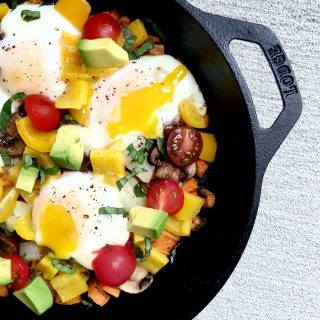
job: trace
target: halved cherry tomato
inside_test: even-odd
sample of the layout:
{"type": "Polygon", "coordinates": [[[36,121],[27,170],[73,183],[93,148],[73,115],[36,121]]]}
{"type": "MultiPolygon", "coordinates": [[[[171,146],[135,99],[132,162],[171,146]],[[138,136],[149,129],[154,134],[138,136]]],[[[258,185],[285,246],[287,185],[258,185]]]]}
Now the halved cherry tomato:
{"type": "Polygon", "coordinates": [[[60,111],[56,108],[54,103],[47,97],[39,94],[33,94],[25,97],[25,108],[28,115],[33,126],[36,130],[43,131],[50,131],[56,129],[59,125],[61,117],[60,111]]]}
{"type": "Polygon", "coordinates": [[[194,128],[180,127],[175,127],[172,131],[168,139],[167,144],[167,153],[171,161],[175,164],[180,167],[184,167],[188,166],[198,160],[202,150],[203,144],[202,138],[200,132],[194,128]]]}
{"type": "Polygon", "coordinates": [[[96,276],[100,283],[113,287],[119,286],[125,282],[130,278],[134,271],[136,267],[136,257],[134,252],[129,246],[113,245],[109,245],[104,247],[98,251],[98,254],[92,263],[96,276]]]}
{"type": "Polygon", "coordinates": [[[82,38],[85,39],[111,38],[114,40],[121,34],[121,30],[119,25],[117,21],[110,15],[106,13],[99,13],[91,16],[86,22],[83,28],[82,34],[82,38]]]}
{"type": "Polygon", "coordinates": [[[22,289],[26,284],[29,278],[30,273],[30,269],[26,262],[17,254],[8,254],[3,257],[3,258],[12,260],[11,261],[11,270],[13,282],[9,285],[14,291],[22,289]]]}
{"type": "Polygon", "coordinates": [[[146,199],[146,203],[147,207],[148,207],[165,211],[170,215],[173,215],[180,211],[183,205],[184,201],[184,196],[183,192],[178,183],[173,180],[167,179],[161,179],[154,182],[150,187],[147,192],[146,199]]]}

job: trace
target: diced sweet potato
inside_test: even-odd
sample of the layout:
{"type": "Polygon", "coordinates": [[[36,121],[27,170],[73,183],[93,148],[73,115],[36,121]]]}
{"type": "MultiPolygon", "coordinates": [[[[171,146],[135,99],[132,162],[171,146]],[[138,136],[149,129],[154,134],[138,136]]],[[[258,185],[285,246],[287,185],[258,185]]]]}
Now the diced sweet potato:
{"type": "Polygon", "coordinates": [[[14,185],[14,183],[11,178],[8,172],[2,172],[4,173],[0,173],[0,178],[2,181],[3,187],[5,188],[9,187],[13,187],[14,185]]]}
{"type": "Polygon", "coordinates": [[[0,286],[0,297],[7,297],[8,295],[8,287],[6,286],[0,286]]]}
{"type": "Polygon", "coordinates": [[[111,16],[117,21],[119,20],[120,16],[119,12],[116,10],[112,10],[108,11],[105,11],[105,13],[109,14],[111,16]]]}
{"type": "Polygon", "coordinates": [[[165,230],[158,239],[153,241],[152,244],[153,247],[158,249],[159,251],[168,256],[172,253],[171,252],[173,249],[177,244],[180,239],[180,237],[172,233],[165,230]]]}
{"type": "Polygon", "coordinates": [[[198,187],[198,183],[196,179],[192,178],[187,180],[182,184],[182,190],[187,192],[189,193],[193,193],[191,192],[197,191],[198,187]]]}
{"type": "Polygon", "coordinates": [[[153,49],[152,49],[147,53],[150,55],[155,56],[160,55],[164,55],[165,53],[164,49],[164,45],[155,44],[153,49]]]}
{"type": "Polygon", "coordinates": [[[120,17],[118,21],[119,25],[123,25],[127,27],[131,23],[131,19],[130,21],[129,17],[125,16],[121,16],[123,17],[120,17]]]}
{"type": "Polygon", "coordinates": [[[102,307],[103,306],[109,301],[110,297],[105,291],[101,289],[99,285],[96,281],[92,281],[89,285],[88,293],[88,297],[96,304],[102,307]]]}
{"type": "Polygon", "coordinates": [[[206,200],[203,206],[203,208],[211,208],[213,207],[215,202],[215,198],[214,194],[210,191],[204,188],[198,188],[198,195],[206,200]]]}
{"type": "Polygon", "coordinates": [[[209,166],[210,165],[206,162],[200,159],[196,162],[196,173],[199,178],[202,178],[206,172],[209,166]]]}
{"type": "Polygon", "coordinates": [[[118,288],[110,287],[105,285],[99,284],[100,288],[114,297],[118,298],[120,295],[121,290],[118,288]]]}

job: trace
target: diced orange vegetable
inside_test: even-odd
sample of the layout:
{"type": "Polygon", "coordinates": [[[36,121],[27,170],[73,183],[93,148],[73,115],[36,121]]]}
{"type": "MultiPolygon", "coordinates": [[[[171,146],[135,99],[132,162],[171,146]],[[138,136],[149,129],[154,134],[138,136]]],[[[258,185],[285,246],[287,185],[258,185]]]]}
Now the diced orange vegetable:
{"type": "Polygon", "coordinates": [[[187,180],[182,184],[182,190],[187,192],[190,193],[191,193],[197,190],[198,186],[198,183],[196,179],[192,178],[187,180]]]}
{"type": "Polygon", "coordinates": [[[103,306],[109,301],[110,297],[105,291],[101,289],[99,285],[96,281],[92,281],[89,285],[88,293],[88,297],[96,304],[102,307],[103,306]]]}
{"type": "Polygon", "coordinates": [[[180,239],[180,236],[175,235],[172,233],[165,230],[164,230],[159,239],[155,240],[152,242],[152,246],[153,248],[157,248],[158,250],[167,256],[169,256],[174,247],[175,247],[180,239]]]}
{"type": "Polygon", "coordinates": [[[196,162],[196,173],[199,178],[202,178],[206,172],[209,166],[210,165],[206,162],[200,159],[197,161],[196,162]]]}
{"type": "Polygon", "coordinates": [[[8,295],[8,288],[5,284],[5,286],[0,286],[0,297],[7,297],[8,295]]]}
{"type": "Polygon", "coordinates": [[[0,173],[0,179],[4,188],[12,187],[14,186],[14,182],[11,177],[9,173],[7,172],[2,172],[4,173],[0,173]]]}
{"type": "Polygon", "coordinates": [[[202,198],[192,194],[184,191],[184,203],[182,208],[181,209],[174,217],[179,220],[183,221],[192,219],[195,216],[199,213],[202,207],[205,202],[206,201],[202,198]]]}
{"type": "Polygon", "coordinates": [[[36,4],[40,5],[44,3],[43,2],[42,0],[28,0],[27,2],[31,4],[36,4]]]}
{"type": "Polygon", "coordinates": [[[101,289],[102,289],[109,294],[114,297],[118,298],[120,295],[121,290],[118,288],[110,287],[105,285],[99,284],[101,289]]]}
{"type": "Polygon", "coordinates": [[[198,195],[206,200],[203,206],[205,208],[209,208],[213,207],[213,206],[215,202],[215,198],[214,194],[210,191],[204,188],[199,188],[198,191],[198,195]]]}
{"type": "Polygon", "coordinates": [[[72,25],[80,31],[82,31],[83,27],[89,16],[91,10],[91,6],[90,5],[87,1],[83,0],[59,0],[55,5],[55,9],[62,15],[67,19],[69,20],[72,25]]]}
{"type": "Polygon", "coordinates": [[[217,142],[215,137],[214,134],[207,133],[201,132],[201,134],[203,142],[203,148],[199,158],[207,162],[212,163],[216,160],[215,159],[217,148],[217,142]]]}
{"type": "Polygon", "coordinates": [[[192,127],[200,129],[207,128],[208,124],[208,116],[206,115],[202,115],[199,111],[199,109],[187,100],[183,100],[180,104],[179,106],[179,110],[181,115],[182,120],[188,125],[192,127]]]}

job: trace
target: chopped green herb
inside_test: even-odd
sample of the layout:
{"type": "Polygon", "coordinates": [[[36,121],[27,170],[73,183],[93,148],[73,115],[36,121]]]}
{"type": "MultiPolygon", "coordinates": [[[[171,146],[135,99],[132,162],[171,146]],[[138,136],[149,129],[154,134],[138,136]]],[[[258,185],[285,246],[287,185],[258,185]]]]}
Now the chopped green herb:
{"type": "Polygon", "coordinates": [[[150,238],[146,237],[145,238],[145,253],[144,257],[149,257],[151,253],[152,247],[152,243],[150,238]]]}
{"type": "Polygon", "coordinates": [[[93,305],[91,302],[86,300],[82,299],[81,303],[85,306],[87,307],[87,309],[91,308],[93,305]]]}
{"type": "Polygon", "coordinates": [[[55,166],[54,167],[44,168],[39,168],[45,173],[43,174],[50,175],[56,175],[58,173],[59,169],[59,167],[55,166]]]}
{"type": "Polygon", "coordinates": [[[2,159],[5,166],[10,166],[11,164],[11,159],[8,152],[5,148],[0,148],[0,154],[2,159]]]}
{"type": "Polygon", "coordinates": [[[130,31],[130,29],[124,26],[121,26],[121,29],[124,37],[126,41],[123,47],[123,49],[129,52],[133,46],[135,42],[137,37],[130,31]]]}
{"type": "Polygon", "coordinates": [[[136,197],[145,197],[146,193],[139,183],[137,183],[134,188],[134,193],[136,197]]]}
{"type": "Polygon", "coordinates": [[[7,236],[12,236],[12,233],[9,231],[5,222],[1,223],[0,224],[0,229],[2,229],[5,233],[7,236]]]}
{"type": "Polygon", "coordinates": [[[140,173],[148,171],[146,169],[138,167],[135,167],[131,172],[130,174],[124,177],[116,182],[118,189],[121,190],[126,183],[132,178],[140,173]]]}
{"type": "Polygon", "coordinates": [[[149,41],[148,41],[143,44],[134,51],[135,54],[138,58],[142,56],[150,50],[154,48],[154,42],[155,41],[151,40],[149,41]]]}
{"type": "Polygon", "coordinates": [[[150,19],[144,19],[143,22],[152,29],[157,36],[163,41],[167,40],[166,39],[165,35],[164,34],[157,24],[152,20],[150,19]]]}
{"type": "Polygon", "coordinates": [[[16,9],[17,5],[17,0],[12,0],[12,7],[11,5],[12,9],[12,10],[16,9]]]}
{"type": "Polygon", "coordinates": [[[21,12],[21,16],[24,21],[28,22],[39,19],[40,17],[40,13],[39,11],[23,10],[21,12]]]}
{"type": "Polygon", "coordinates": [[[146,157],[146,153],[151,149],[154,143],[153,141],[148,139],[146,142],[145,146],[140,150],[138,151],[136,150],[133,144],[131,144],[127,147],[127,151],[128,151],[130,156],[132,159],[140,164],[141,164],[145,161],[146,157]]]}
{"type": "Polygon", "coordinates": [[[66,123],[71,124],[75,123],[76,125],[77,123],[73,117],[69,114],[65,114],[62,118],[60,122],[60,125],[62,125],[66,123]]]}
{"type": "Polygon", "coordinates": [[[24,168],[27,169],[32,166],[36,166],[37,168],[37,158],[33,156],[29,155],[25,155],[24,158],[24,168]]]}
{"type": "Polygon", "coordinates": [[[124,208],[119,208],[107,206],[108,207],[103,207],[99,208],[99,214],[122,214],[123,216],[127,216],[128,214],[127,210],[124,208]]]}
{"type": "Polygon", "coordinates": [[[57,259],[53,259],[52,262],[53,267],[57,268],[59,271],[64,273],[71,274],[75,274],[76,270],[76,268],[75,267],[65,263],[63,263],[59,260],[57,259]]]}
{"type": "Polygon", "coordinates": [[[25,93],[21,92],[19,92],[10,97],[4,104],[0,114],[0,130],[1,132],[5,132],[7,128],[7,126],[11,116],[11,111],[12,103],[16,100],[23,100],[25,97],[25,93]]]}
{"type": "Polygon", "coordinates": [[[161,139],[157,139],[157,147],[161,154],[161,155],[165,156],[166,154],[165,147],[164,138],[159,138],[161,139]]]}
{"type": "Polygon", "coordinates": [[[135,60],[138,59],[138,58],[134,51],[127,51],[128,53],[129,58],[130,62],[131,60],[135,60]]]}
{"type": "Polygon", "coordinates": [[[45,174],[43,170],[39,170],[39,172],[38,177],[41,184],[45,182],[45,174]]]}
{"type": "Polygon", "coordinates": [[[137,262],[139,263],[145,261],[144,254],[141,248],[138,246],[134,244],[134,249],[136,257],[137,262]]]}
{"type": "Polygon", "coordinates": [[[177,251],[177,249],[181,243],[178,243],[174,248],[171,253],[170,258],[170,263],[172,264],[174,263],[174,259],[176,255],[177,251]]]}
{"type": "Polygon", "coordinates": [[[200,229],[205,225],[206,225],[207,221],[205,218],[201,218],[201,223],[197,226],[195,226],[192,230],[192,231],[196,231],[200,229]]]}

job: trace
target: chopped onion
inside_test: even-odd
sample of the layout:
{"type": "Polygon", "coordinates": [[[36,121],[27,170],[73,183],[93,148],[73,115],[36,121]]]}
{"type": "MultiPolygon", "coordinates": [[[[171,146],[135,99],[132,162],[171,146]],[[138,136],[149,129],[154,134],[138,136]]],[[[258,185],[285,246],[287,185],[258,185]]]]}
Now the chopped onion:
{"type": "Polygon", "coordinates": [[[29,261],[36,261],[41,259],[41,254],[39,246],[34,242],[29,241],[27,242],[21,242],[19,245],[19,254],[24,260],[29,261]]]}

